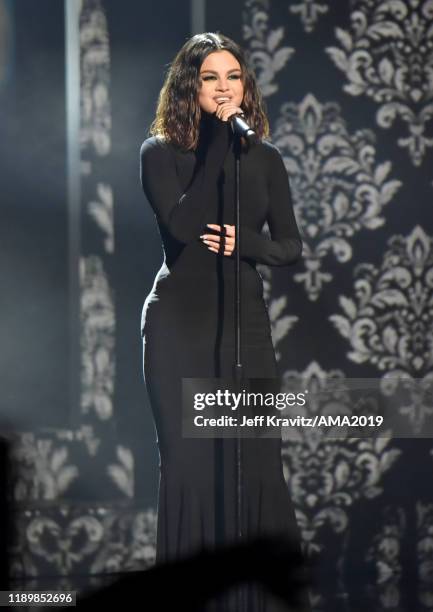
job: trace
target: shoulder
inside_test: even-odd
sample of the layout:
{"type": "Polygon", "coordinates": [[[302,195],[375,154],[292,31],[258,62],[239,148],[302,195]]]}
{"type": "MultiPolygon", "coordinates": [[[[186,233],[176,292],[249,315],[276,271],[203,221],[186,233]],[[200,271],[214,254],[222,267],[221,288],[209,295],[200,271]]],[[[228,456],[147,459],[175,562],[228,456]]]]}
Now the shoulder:
{"type": "Polygon", "coordinates": [[[278,147],[274,144],[268,140],[263,140],[256,145],[257,150],[257,154],[262,162],[269,171],[274,170],[279,167],[284,167],[284,161],[280,151],[278,147]]]}
{"type": "Polygon", "coordinates": [[[144,141],[140,148],[140,161],[141,175],[143,180],[150,180],[154,177],[159,177],[163,174],[169,174],[174,171],[175,163],[175,150],[173,145],[167,142],[162,138],[158,136],[152,136],[144,141]]]}
{"type": "Polygon", "coordinates": [[[263,140],[260,144],[261,150],[262,148],[263,153],[267,158],[271,160],[282,159],[281,153],[277,146],[268,140],[263,140]]]}
{"type": "Polygon", "coordinates": [[[158,136],[153,136],[146,139],[142,144],[140,148],[140,158],[146,161],[154,159],[159,159],[170,155],[170,151],[171,145],[162,138],[158,136]]]}

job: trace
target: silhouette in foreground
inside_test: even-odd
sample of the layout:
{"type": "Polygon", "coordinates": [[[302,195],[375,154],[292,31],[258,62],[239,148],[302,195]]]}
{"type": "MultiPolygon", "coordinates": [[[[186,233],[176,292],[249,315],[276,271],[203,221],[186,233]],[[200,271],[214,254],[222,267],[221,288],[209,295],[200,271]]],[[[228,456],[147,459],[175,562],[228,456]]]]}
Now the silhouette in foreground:
{"type": "Polygon", "coordinates": [[[136,572],[131,572],[103,590],[78,597],[77,606],[89,610],[98,605],[127,605],[129,610],[136,594],[137,608],[141,609],[146,602],[158,600],[158,610],[177,610],[184,609],[190,612],[201,612],[209,599],[243,583],[258,583],[280,598],[281,610],[301,612],[309,610],[307,588],[310,581],[307,568],[296,544],[286,537],[267,537],[210,551],[206,551],[179,561],[157,565],[147,570],[136,572]]]}

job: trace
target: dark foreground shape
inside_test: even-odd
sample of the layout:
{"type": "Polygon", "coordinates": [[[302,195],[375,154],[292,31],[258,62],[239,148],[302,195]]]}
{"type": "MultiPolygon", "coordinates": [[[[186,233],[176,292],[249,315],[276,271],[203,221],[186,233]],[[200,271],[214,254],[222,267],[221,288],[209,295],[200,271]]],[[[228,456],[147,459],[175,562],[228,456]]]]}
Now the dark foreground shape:
{"type": "Polygon", "coordinates": [[[308,597],[306,590],[309,583],[308,572],[302,557],[290,539],[282,538],[262,538],[246,543],[204,552],[181,561],[155,566],[147,570],[129,573],[102,591],[91,593],[78,599],[77,606],[83,609],[99,609],[100,605],[127,607],[128,610],[144,608],[146,602],[153,602],[154,609],[163,610],[188,610],[188,612],[201,612],[209,598],[243,583],[259,583],[279,598],[284,610],[304,612],[309,610],[308,597]]]}

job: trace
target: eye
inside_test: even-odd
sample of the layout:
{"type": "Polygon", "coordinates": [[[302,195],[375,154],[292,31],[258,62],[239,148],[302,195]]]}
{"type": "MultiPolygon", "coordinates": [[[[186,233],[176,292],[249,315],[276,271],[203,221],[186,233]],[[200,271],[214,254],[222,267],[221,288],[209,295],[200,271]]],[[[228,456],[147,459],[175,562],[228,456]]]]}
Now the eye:
{"type": "Polygon", "coordinates": [[[239,80],[241,77],[241,75],[239,74],[233,74],[228,77],[232,80],[239,80]]]}
{"type": "Polygon", "coordinates": [[[203,77],[202,78],[203,81],[208,81],[216,78],[215,76],[211,75],[203,77]]]}

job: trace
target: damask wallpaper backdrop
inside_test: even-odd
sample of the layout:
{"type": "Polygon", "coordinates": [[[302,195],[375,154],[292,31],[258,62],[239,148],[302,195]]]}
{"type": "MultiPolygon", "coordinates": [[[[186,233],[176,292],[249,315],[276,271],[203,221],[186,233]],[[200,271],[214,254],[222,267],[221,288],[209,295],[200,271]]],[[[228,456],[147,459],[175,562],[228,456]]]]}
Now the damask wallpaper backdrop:
{"type": "MultiPolygon", "coordinates": [[[[392,430],[379,440],[327,439],[326,435],[306,436],[304,432],[284,446],[286,474],[294,499],[307,550],[324,562],[328,557],[339,569],[339,577],[349,590],[358,580],[358,603],[362,591],[385,610],[432,609],[430,544],[432,499],[431,441],[416,439],[431,411],[433,306],[432,246],[433,216],[429,205],[432,195],[432,122],[433,6],[432,2],[365,1],[337,3],[311,2],[271,2],[251,0],[243,4],[242,33],[270,109],[273,141],[284,156],[304,241],[303,260],[293,275],[270,276],[269,300],[280,363],[288,382],[320,389],[333,380],[343,392],[347,378],[377,378],[384,394],[397,394],[415,387],[404,413],[409,440],[394,439],[392,430]]],[[[322,595],[315,592],[315,604],[320,606],[322,595]]]]}
{"type": "MultiPolygon", "coordinates": [[[[380,439],[332,438],[322,431],[310,436],[302,429],[283,444],[285,474],[295,505],[306,553],[317,564],[319,581],[311,595],[315,610],[433,610],[433,440],[419,437],[432,413],[433,355],[433,0],[347,0],[339,2],[306,0],[223,0],[204,3],[204,30],[223,32],[245,46],[258,78],[269,112],[272,142],[278,146],[285,161],[304,246],[303,259],[290,269],[261,268],[279,365],[287,388],[324,390],[330,383],[344,396],[349,379],[373,379],[401,413],[408,435],[398,438],[392,428],[380,439]],[[405,392],[410,399],[403,407],[398,399],[405,392]]],[[[142,377],[139,325],[142,305],[161,261],[161,249],[153,217],[139,186],[138,151],[150,125],[166,65],[193,30],[195,2],[116,2],[112,0],[80,0],[79,23],[81,124],[79,141],[81,187],[79,280],[80,400],[60,427],[21,428],[14,445],[13,497],[18,509],[13,575],[65,574],[103,572],[145,567],[153,562],[158,461],[153,424],[142,377]]],[[[306,414],[320,413],[321,405],[311,404],[306,414]]]]}

